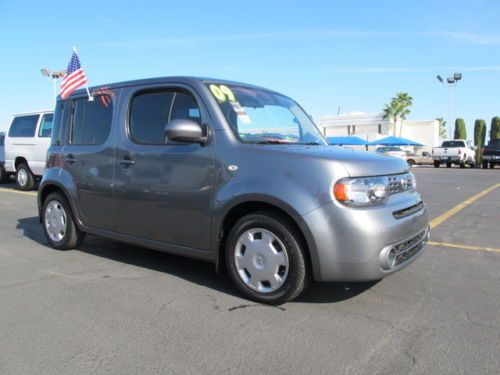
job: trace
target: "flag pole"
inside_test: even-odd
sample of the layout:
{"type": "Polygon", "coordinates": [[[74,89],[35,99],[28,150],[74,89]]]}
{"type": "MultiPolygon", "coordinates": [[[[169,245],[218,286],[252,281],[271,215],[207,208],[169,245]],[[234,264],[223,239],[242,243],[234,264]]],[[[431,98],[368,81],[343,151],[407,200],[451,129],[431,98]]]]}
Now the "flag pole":
{"type": "MultiPolygon", "coordinates": [[[[89,89],[88,84],[86,81],[85,85],[88,97],[88,101],[93,101],[94,99],[91,95],[89,89]]],[[[77,50],[75,46],[73,46],[73,50],[76,55],[78,55],[78,54],[77,50]]]]}

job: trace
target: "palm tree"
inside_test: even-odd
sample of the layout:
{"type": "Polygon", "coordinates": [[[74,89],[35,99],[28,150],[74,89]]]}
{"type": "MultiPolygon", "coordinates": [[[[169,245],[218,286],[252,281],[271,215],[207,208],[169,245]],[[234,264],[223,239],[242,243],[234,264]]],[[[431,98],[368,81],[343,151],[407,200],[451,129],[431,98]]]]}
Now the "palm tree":
{"type": "Polygon", "coordinates": [[[401,125],[399,135],[401,136],[403,122],[406,118],[406,116],[410,114],[409,106],[410,108],[414,99],[407,93],[403,93],[401,92],[396,94],[396,96],[392,98],[389,105],[386,104],[383,110],[384,114],[384,119],[388,119],[393,121],[394,125],[394,135],[396,135],[396,131],[397,119],[400,118],[401,120],[401,125]]]}
{"type": "Polygon", "coordinates": [[[442,117],[439,117],[435,119],[438,121],[439,127],[439,137],[442,139],[447,139],[448,137],[446,126],[446,122],[447,123],[442,117]]]}

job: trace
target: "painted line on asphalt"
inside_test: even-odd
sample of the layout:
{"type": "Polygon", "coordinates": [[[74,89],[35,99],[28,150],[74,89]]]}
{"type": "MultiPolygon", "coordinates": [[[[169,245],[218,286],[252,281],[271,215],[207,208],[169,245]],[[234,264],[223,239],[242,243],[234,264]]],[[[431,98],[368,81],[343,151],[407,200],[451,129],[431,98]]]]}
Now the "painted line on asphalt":
{"type": "Polygon", "coordinates": [[[32,192],[27,192],[10,189],[4,188],[0,188],[0,192],[14,193],[19,194],[34,196],[38,195],[36,194],[38,193],[32,192]]]}
{"type": "Polygon", "coordinates": [[[430,224],[431,229],[433,229],[441,224],[453,216],[482,197],[499,187],[500,187],[500,183],[498,183],[465,200],[446,212],[439,216],[433,219],[430,224]]]}
{"type": "Polygon", "coordinates": [[[466,245],[454,244],[442,242],[438,242],[430,241],[429,240],[428,245],[445,247],[461,249],[466,250],[478,251],[482,251],[496,253],[500,253],[500,249],[497,248],[485,247],[466,245]]]}

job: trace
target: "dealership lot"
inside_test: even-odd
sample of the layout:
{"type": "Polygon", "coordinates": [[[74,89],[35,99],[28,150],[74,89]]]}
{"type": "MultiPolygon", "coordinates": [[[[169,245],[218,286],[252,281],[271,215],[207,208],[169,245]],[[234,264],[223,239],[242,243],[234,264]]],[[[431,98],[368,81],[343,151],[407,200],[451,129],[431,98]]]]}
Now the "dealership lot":
{"type": "Polygon", "coordinates": [[[491,188],[500,182],[500,170],[428,168],[413,168],[430,214],[434,226],[431,237],[433,243],[415,264],[381,282],[314,284],[296,301],[277,307],[258,305],[240,297],[225,276],[217,276],[212,265],[89,236],[79,250],[57,252],[48,247],[36,214],[36,193],[15,192],[12,184],[0,187],[0,374],[174,373],[303,374],[355,374],[392,373],[495,374],[500,366],[500,245],[498,230],[500,202],[500,187],[491,188]],[[467,200],[486,190],[476,201],[467,200]]]}

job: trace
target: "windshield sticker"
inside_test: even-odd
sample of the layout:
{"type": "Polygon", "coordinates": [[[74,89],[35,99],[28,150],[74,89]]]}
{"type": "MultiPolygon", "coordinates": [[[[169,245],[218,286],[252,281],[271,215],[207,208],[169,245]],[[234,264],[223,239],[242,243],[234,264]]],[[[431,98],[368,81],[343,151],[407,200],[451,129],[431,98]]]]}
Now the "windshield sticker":
{"type": "Polygon", "coordinates": [[[225,102],[228,98],[230,102],[235,102],[236,100],[234,93],[232,92],[230,88],[224,85],[219,85],[219,86],[212,84],[211,86],[210,84],[210,89],[213,94],[220,102],[225,102]]]}
{"type": "Polygon", "coordinates": [[[230,103],[242,124],[248,125],[253,123],[245,110],[240,104],[239,102],[235,101],[231,101],[230,103]]]}
{"type": "Polygon", "coordinates": [[[225,95],[218,86],[212,84],[211,86],[210,84],[210,89],[213,94],[220,102],[224,102],[226,100],[226,96],[225,95]]]}

